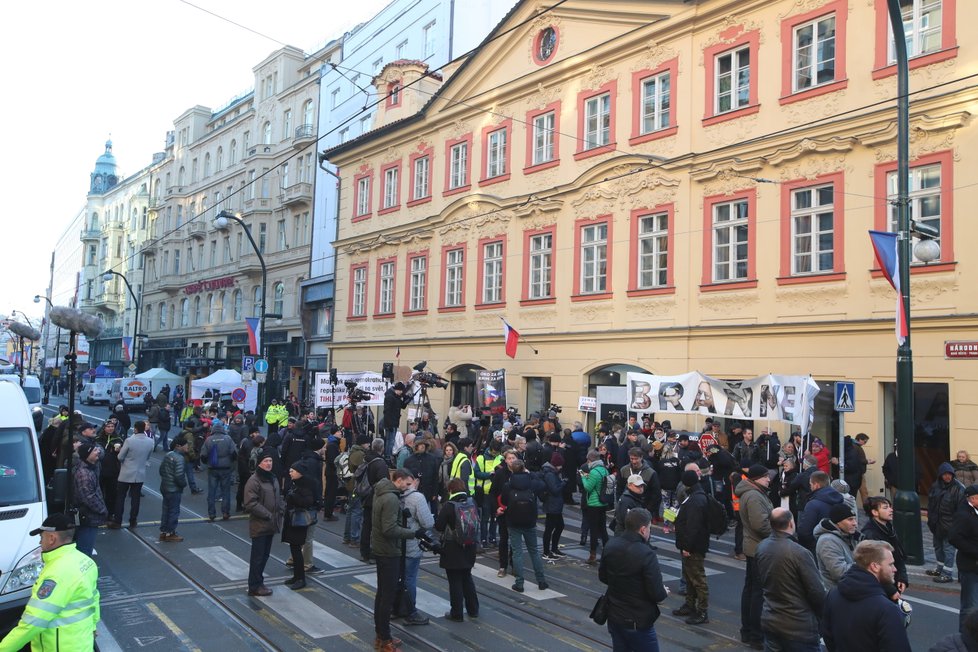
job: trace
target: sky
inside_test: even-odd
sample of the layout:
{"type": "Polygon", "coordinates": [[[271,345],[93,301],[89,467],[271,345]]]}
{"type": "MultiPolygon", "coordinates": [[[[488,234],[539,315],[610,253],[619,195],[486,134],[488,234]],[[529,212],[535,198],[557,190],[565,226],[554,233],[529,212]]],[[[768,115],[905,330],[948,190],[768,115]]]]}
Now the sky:
{"type": "Polygon", "coordinates": [[[32,298],[48,288],[51,251],[84,204],[94,164],[110,136],[120,172],[128,176],[150,163],[154,152],[163,151],[166,131],[173,129],[173,120],[187,109],[198,104],[215,109],[254,87],[253,66],[287,43],[310,53],[376,13],[392,0],[156,0],[102,0],[98,2],[54,1],[46,3],[4,2],[0,8],[0,41],[6,90],[0,110],[7,146],[0,165],[4,202],[2,247],[5,273],[16,276],[0,282],[0,316],[18,309],[33,318],[45,312],[32,298]]]}

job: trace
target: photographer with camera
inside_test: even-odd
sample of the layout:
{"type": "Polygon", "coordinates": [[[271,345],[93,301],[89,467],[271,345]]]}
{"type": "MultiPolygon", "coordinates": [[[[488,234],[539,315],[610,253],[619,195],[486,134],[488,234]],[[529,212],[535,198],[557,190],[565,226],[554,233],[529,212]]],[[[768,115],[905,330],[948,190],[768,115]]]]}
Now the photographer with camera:
{"type": "Polygon", "coordinates": [[[444,615],[446,619],[456,622],[463,622],[463,605],[470,618],[477,618],[479,613],[479,602],[471,571],[475,564],[479,521],[478,509],[466,490],[466,484],[459,478],[452,478],[448,484],[449,499],[439,513],[434,528],[441,536],[440,567],[446,570],[448,579],[451,610],[444,615]]]}
{"type": "Polygon", "coordinates": [[[383,413],[383,428],[385,444],[385,455],[386,459],[391,459],[395,436],[399,426],[402,410],[410,404],[411,396],[404,383],[399,381],[387,389],[384,396],[383,413]]]}

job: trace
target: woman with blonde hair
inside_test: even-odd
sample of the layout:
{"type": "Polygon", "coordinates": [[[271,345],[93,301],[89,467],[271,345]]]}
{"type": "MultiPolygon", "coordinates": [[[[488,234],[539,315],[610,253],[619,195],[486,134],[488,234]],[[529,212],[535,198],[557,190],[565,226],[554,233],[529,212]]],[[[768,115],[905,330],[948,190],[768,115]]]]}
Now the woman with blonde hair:
{"type": "Polygon", "coordinates": [[[956,479],[962,483],[966,488],[974,484],[978,484],[978,464],[971,460],[967,450],[959,450],[956,455],[956,459],[949,461],[953,468],[956,479]]]}

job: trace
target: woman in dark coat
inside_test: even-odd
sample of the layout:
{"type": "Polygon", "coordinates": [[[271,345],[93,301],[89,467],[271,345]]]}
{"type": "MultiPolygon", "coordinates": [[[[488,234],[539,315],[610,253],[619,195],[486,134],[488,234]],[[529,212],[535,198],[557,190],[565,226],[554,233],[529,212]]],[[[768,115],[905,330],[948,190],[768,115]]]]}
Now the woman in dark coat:
{"type": "Polygon", "coordinates": [[[463,621],[462,609],[464,604],[466,611],[471,618],[478,617],[479,602],[471,572],[476,560],[476,544],[463,545],[446,531],[458,529],[456,506],[464,504],[471,500],[466,491],[465,483],[459,478],[454,478],[449,481],[447,489],[450,498],[439,511],[434,528],[441,536],[443,545],[440,555],[440,567],[446,570],[449,584],[451,611],[445,614],[446,619],[457,622],[463,621]]]}
{"type": "Polygon", "coordinates": [[[289,544],[293,562],[293,577],[284,584],[295,591],[305,587],[305,561],[303,557],[302,549],[307,537],[308,525],[293,525],[293,516],[296,510],[310,510],[315,502],[315,489],[316,485],[314,479],[307,471],[307,464],[302,460],[292,465],[289,471],[292,482],[291,489],[286,498],[286,516],[282,534],[282,541],[289,544]]]}

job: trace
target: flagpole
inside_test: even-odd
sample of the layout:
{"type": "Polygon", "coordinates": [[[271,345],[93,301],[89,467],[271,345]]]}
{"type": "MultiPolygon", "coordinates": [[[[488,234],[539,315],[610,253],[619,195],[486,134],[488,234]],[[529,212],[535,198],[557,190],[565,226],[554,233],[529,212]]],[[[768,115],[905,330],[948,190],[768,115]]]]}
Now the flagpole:
{"type": "MultiPolygon", "coordinates": [[[[533,351],[535,355],[540,354],[538,350],[532,346],[519,331],[516,331],[518,336],[518,340],[522,342],[527,346],[533,351]]],[[[511,328],[512,328],[506,321],[504,317],[501,316],[499,317],[503,324],[511,328]]]]}

